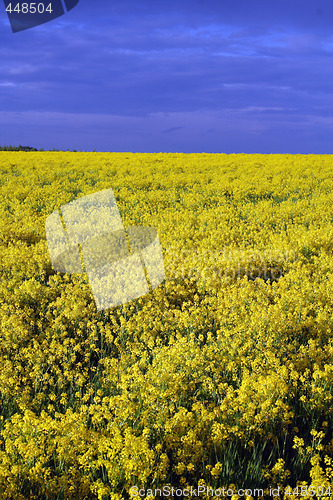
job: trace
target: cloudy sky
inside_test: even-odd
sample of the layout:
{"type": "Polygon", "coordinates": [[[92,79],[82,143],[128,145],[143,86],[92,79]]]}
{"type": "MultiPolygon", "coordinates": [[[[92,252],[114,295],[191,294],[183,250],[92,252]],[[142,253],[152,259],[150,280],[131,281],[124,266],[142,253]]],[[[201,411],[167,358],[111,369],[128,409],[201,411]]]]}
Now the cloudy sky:
{"type": "Polygon", "coordinates": [[[333,154],[333,2],[329,0],[80,0],[77,6],[64,15],[48,23],[16,33],[12,32],[3,1],[0,5],[0,145],[27,145],[39,148],[73,149],[89,151],[166,152],[333,154]]]}

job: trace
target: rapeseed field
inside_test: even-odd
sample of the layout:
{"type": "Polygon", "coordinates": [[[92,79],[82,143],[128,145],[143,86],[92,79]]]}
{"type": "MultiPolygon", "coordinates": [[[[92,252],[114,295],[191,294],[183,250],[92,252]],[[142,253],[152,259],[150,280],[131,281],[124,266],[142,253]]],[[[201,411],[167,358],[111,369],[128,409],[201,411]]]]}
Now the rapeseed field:
{"type": "Polygon", "coordinates": [[[221,488],[229,489],[229,498],[276,498],[285,499],[328,498],[333,495],[332,385],[333,381],[333,157],[328,155],[163,154],[40,152],[0,152],[0,335],[0,405],[0,500],[110,499],[153,498],[156,489],[182,499],[193,491],[202,498],[221,498],[221,488]],[[163,252],[166,279],[153,292],[117,308],[97,311],[86,274],[63,274],[53,271],[46,241],[45,220],[54,210],[73,200],[112,187],[124,226],[137,225],[156,227],[163,252]]]}

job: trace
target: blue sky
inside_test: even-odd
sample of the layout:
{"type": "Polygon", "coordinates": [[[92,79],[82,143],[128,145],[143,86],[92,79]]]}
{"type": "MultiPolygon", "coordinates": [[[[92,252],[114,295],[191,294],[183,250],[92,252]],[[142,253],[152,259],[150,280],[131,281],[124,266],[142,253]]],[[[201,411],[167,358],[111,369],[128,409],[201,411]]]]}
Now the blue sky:
{"type": "Polygon", "coordinates": [[[77,6],[65,15],[43,25],[13,34],[2,1],[0,7],[0,145],[26,145],[42,148],[138,152],[167,152],[333,154],[333,4],[330,0],[89,0],[80,0],[77,6]]]}

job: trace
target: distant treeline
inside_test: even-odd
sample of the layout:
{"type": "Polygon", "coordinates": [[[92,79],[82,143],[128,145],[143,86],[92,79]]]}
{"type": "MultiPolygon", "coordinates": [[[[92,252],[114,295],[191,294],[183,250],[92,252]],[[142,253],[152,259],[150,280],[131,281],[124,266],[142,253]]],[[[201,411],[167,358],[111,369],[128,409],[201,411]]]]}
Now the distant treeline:
{"type": "MultiPolygon", "coordinates": [[[[58,150],[54,148],[51,150],[45,150],[42,148],[38,150],[37,148],[26,146],[18,145],[20,146],[0,146],[0,151],[56,151],[60,152],[62,150],[58,150]]],[[[74,152],[78,152],[75,149],[71,151],[74,152]]]]}
{"type": "Polygon", "coordinates": [[[5,146],[1,147],[0,145],[0,151],[38,151],[38,149],[28,146],[24,146],[18,145],[20,146],[5,146]]]}

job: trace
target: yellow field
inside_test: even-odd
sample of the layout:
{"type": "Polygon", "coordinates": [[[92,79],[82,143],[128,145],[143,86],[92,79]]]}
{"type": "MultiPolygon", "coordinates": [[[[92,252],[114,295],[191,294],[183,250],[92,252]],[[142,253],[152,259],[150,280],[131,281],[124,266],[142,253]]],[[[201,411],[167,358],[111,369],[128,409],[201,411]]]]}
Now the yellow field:
{"type": "Polygon", "coordinates": [[[0,201],[0,302],[0,395],[1,399],[0,444],[0,500],[111,499],[152,498],[155,489],[166,487],[183,490],[200,487],[200,497],[219,498],[217,488],[233,490],[263,488],[264,492],[253,492],[252,497],[273,498],[269,488],[279,488],[274,498],[329,498],[333,493],[332,385],[333,273],[333,156],[269,155],[1,152],[0,157],[1,196],[0,201]],[[45,234],[45,220],[50,213],[71,200],[108,188],[114,191],[124,225],[156,226],[163,251],[167,279],[151,293],[119,308],[97,311],[86,274],[63,275],[52,270],[45,234]]]}

